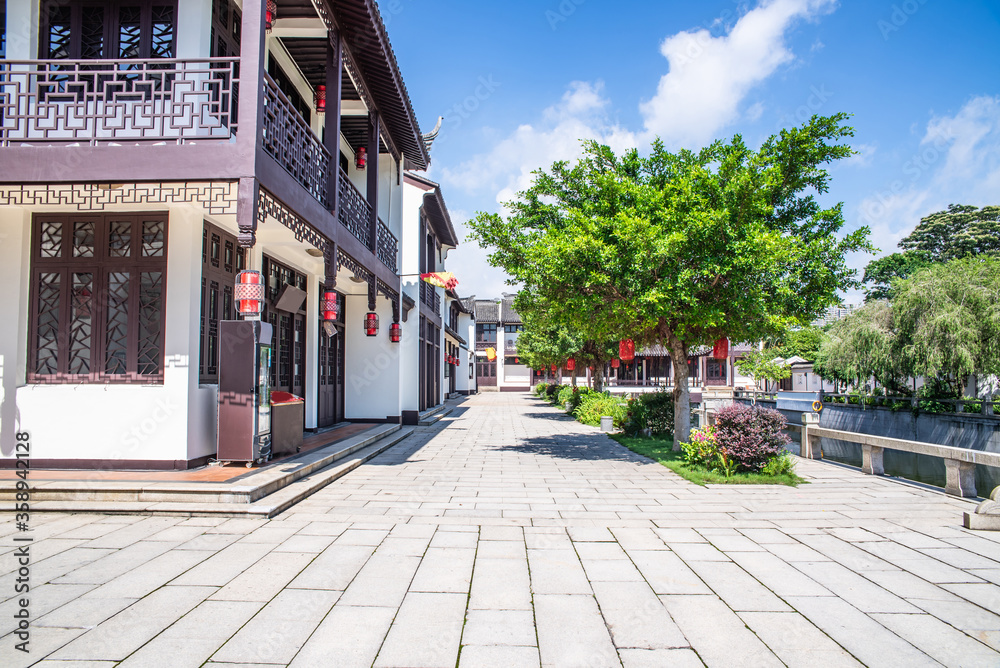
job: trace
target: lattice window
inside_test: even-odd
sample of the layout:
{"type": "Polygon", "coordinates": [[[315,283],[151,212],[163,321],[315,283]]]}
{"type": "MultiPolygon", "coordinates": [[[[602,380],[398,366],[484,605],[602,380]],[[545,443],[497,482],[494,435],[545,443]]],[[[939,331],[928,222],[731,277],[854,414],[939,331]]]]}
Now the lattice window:
{"type": "Polygon", "coordinates": [[[28,372],[28,382],[127,382],[162,383],[167,222],[165,214],[50,215],[38,214],[34,220],[32,243],[32,291],[28,372]]]}
{"type": "Polygon", "coordinates": [[[175,58],[176,26],[176,2],[169,0],[132,0],[124,2],[53,3],[43,7],[41,14],[43,23],[39,48],[40,59],[96,59],[119,58],[130,59],[175,58]]]}
{"type": "Polygon", "coordinates": [[[202,285],[200,316],[199,377],[202,384],[213,384],[218,383],[219,321],[236,319],[233,291],[237,273],[245,268],[246,250],[237,247],[235,236],[206,222],[203,233],[202,256],[202,285]]]}

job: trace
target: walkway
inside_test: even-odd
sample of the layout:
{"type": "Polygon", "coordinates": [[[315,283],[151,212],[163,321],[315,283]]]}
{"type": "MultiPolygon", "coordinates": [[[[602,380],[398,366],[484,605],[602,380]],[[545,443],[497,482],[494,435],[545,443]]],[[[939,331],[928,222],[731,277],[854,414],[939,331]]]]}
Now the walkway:
{"type": "MultiPolygon", "coordinates": [[[[31,660],[42,666],[267,666],[589,666],[993,666],[1000,665],[1000,607],[1000,535],[969,532],[959,526],[968,502],[820,462],[799,461],[799,472],[812,483],[798,487],[697,487],[524,395],[493,393],[472,398],[441,423],[425,429],[273,520],[71,515],[34,516],[31,660]]],[[[8,515],[0,526],[0,591],[5,599],[14,593],[13,523],[8,515]]],[[[0,605],[0,666],[30,665],[13,647],[13,600],[0,605]]]]}

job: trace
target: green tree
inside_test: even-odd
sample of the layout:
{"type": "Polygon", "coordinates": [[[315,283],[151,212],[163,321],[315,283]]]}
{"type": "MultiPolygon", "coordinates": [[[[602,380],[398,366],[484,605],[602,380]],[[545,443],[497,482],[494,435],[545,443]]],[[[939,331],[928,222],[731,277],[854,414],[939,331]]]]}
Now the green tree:
{"type": "Polygon", "coordinates": [[[825,165],[853,154],[842,140],[854,134],[842,113],[831,117],[815,117],[801,127],[783,130],[754,151],[738,135],[726,143],[718,141],[699,151],[668,152],[657,140],[647,158],[634,150],[617,157],[609,147],[586,141],[584,157],[573,165],[557,161],[548,172],[537,171],[532,186],[507,206],[509,216],[481,213],[470,223],[473,238],[490,251],[490,263],[506,270],[513,282],[521,282],[550,309],[552,318],[594,342],[633,337],[638,344],[655,340],[668,348],[674,366],[675,446],[689,438],[690,418],[687,357],[690,348],[724,337],[744,342],[783,334],[789,327],[810,322],[838,301],[836,291],[858,285],[843,257],[851,251],[870,251],[867,227],[839,238],[843,224],[842,203],[823,208],[815,196],[826,194],[830,180],[825,165]]]}
{"type": "Polygon", "coordinates": [[[1000,206],[989,206],[978,209],[974,206],[964,205],[950,205],[947,210],[933,213],[921,219],[915,230],[898,243],[902,251],[871,261],[866,268],[863,281],[866,285],[866,301],[892,298],[892,281],[910,277],[918,271],[933,264],[976,255],[1000,255],[1000,206]]]}
{"type": "Polygon", "coordinates": [[[892,393],[902,392],[906,380],[912,372],[901,353],[902,344],[892,306],[887,300],[870,301],[849,316],[832,324],[814,359],[814,371],[827,380],[852,384],[856,387],[862,386],[868,379],[873,378],[892,393]]]}
{"type": "MultiPolygon", "coordinates": [[[[794,356],[798,356],[813,362],[825,335],[819,327],[808,326],[788,331],[781,342],[772,352],[783,358],[790,358],[794,356]]],[[[776,355],[771,355],[772,359],[776,355]]]]}
{"type": "Polygon", "coordinates": [[[932,266],[894,285],[896,294],[891,304],[901,345],[899,349],[911,373],[948,382],[956,392],[961,393],[972,374],[985,375],[1000,374],[1000,257],[980,256],[970,257],[932,266]]]}

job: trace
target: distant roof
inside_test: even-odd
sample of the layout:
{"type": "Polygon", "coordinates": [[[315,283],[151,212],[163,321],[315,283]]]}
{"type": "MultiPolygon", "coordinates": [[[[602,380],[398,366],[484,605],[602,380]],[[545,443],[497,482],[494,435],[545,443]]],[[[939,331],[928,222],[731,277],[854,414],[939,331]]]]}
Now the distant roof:
{"type": "Polygon", "coordinates": [[[475,301],[473,297],[472,297],[459,300],[463,307],[466,313],[473,314],[475,320],[475,301]]]}
{"type": "Polygon", "coordinates": [[[475,319],[480,323],[498,323],[500,314],[499,309],[499,305],[496,301],[490,300],[475,300],[475,319]]]}
{"type": "Polygon", "coordinates": [[[405,179],[414,185],[426,191],[423,198],[423,211],[439,240],[445,245],[457,248],[459,241],[442,194],[439,184],[421,175],[406,171],[405,179]]]}
{"type": "MultiPolygon", "coordinates": [[[[651,357],[669,357],[671,352],[665,347],[658,344],[651,344],[636,351],[636,356],[651,357]]],[[[689,349],[688,356],[690,358],[701,357],[713,353],[713,346],[696,346],[689,349]]],[[[737,355],[749,352],[755,349],[755,346],[748,344],[731,344],[729,352],[730,356],[737,355]]]]}
{"type": "Polygon", "coordinates": [[[522,320],[520,316],[513,307],[513,298],[505,298],[502,300],[501,321],[504,324],[522,324],[522,320]]]}

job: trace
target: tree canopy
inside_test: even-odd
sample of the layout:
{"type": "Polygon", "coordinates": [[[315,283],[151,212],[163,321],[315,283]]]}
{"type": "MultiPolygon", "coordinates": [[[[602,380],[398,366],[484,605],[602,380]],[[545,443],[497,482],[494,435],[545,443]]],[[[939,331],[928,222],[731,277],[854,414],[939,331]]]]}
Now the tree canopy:
{"type": "Polygon", "coordinates": [[[866,285],[866,300],[889,299],[892,295],[892,281],[909,277],[918,271],[933,264],[978,255],[1000,255],[1000,206],[979,207],[953,204],[946,210],[933,213],[921,219],[915,230],[898,243],[902,251],[872,261],[866,268],[863,281],[866,285]]]}
{"type": "Polygon", "coordinates": [[[470,223],[473,238],[490,251],[490,263],[503,269],[558,321],[592,342],[626,338],[663,343],[670,352],[675,375],[675,444],[688,438],[690,427],[687,356],[689,348],[723,337],[744,342],[782,334],[793,325],[809,323],[837,301],[836,291],[858,285],[844,258],[848,252],[871,250],[867,227],[839,237],[843,224],[842,203],[823,207],[817,198],[828,192],[829,178],[825,165],[853,154],[849,146],[840,142],[853,135],[843,113],[828,117],[814,117],[801,127],[785,129],[754,151],[737,135],[727,142],[718,141],[699,151],[668,152],[658,140],[647,158],[632,150],[619,157],[607,146],[585,141],[583,158],[573,164],[556,162],[549,171],[537,171],[532,186],[506,205],[509,216],[481,213],[470,223]]]}

